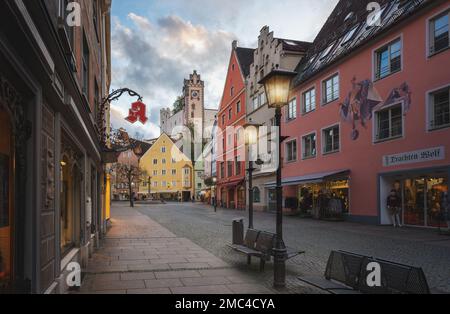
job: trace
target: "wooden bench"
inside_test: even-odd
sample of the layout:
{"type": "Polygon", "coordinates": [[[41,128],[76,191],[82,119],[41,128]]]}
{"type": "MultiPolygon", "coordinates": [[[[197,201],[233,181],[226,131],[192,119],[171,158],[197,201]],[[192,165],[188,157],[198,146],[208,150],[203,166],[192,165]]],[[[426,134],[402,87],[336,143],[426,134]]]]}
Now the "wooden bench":
{"type": "MultiPolygon", "coordinates": [[[[271,260],[271,257],[274,256],[273,249],[275,247],[276,235],[272,233],[257,230],[253,229],[249,229],[246,234],[243,245],[237,245],[233,244],[227,245],[236,251],[247,255],[247,261],[248,265],[251,265],[252,257],[256,257],[260,259],[260,271],[264,271],[265,265],[266,262],[271,260]]],[[[285,259],[287,260],[306,252],[302,251],[296,251],[288,249],[285,259]]]]}

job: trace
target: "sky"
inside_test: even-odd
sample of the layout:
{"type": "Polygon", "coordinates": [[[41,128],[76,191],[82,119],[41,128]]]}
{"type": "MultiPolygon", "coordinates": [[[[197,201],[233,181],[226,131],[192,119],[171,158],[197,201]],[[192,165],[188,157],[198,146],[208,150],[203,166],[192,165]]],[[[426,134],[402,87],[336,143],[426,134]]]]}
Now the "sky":
{"type": "Polygon", "coordinates": [[[222,95],[233,40],[238,40],[240,47],[256,48],[260,29],[267,24],[274,33],[275,37],[307,41],[312,41],[339,0],[148,0],[113,0],[112,13],[112,89],[127,87],[139,93],[147,107],[148,122],[144,125],[137,123],[132,125],[125,120],[133,98],[123,97],[111,105],[111,122],[114,128],[124,127],[131,135],[148,139],[160,136],[159,113],[161,108],[171,107],[178,96],[182,94],[183,80],[196,69],[205,82],[205,107],[217,109],[222,95]]]}

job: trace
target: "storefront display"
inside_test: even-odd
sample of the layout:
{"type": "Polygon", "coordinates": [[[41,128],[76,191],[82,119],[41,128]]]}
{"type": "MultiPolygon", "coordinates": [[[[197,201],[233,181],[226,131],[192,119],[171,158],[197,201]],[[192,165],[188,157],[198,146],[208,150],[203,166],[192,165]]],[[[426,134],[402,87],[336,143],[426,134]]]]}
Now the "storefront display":
{"type": "Polygon", "coordinates": [[[301,185],[298,189],[299,197],[299,204],[300,212],[304,215],[309,215],[321,219],[329,219],[342,218],[343,214],[349,213],[349,180],[340,180],[338,181],[327,181],[319,183],[301,185]]]}
{"type": "Polygon", "coordinates": [[[448,193],[448,177],[441,175],[434,175],[423,175],[417,176],[409,175],[404,175],[404,179],[395,181],[391,189],[397,190],[402,200],[402,210],[403,224],[411,226],[418,226],[438,228],[443,228],[447,227],[447,217],[445,199],[445,194],[448,193]]]}

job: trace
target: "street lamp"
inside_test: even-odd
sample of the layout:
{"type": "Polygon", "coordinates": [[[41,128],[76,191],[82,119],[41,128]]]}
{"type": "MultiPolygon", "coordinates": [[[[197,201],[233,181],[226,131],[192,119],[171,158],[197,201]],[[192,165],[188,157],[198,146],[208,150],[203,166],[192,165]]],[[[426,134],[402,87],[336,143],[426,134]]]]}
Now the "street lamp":
{"type": "Polygon", "coordinates": [[[296,76],[297,72],[283,70],[276,68],[260,81],[259,84],[263,84],[265,89],[269,108],[275,108],[275,126],[278,127],[279,136],[278,147],[278,166],[276,176],[276,201],[277,205],[276,222],[276,242],[274,252],[274,287],[281,288],[286,286],[286,260],[287,252],[283,240],[283,229],[282,225],[283,215],[282,200],[281,161],[281,147],[282,143],[281,130],[281,120],[282,114],[281,109],[288,104],[290,88],[292,79],[296,76]]]}
{"type": "MultiPolygon", "coordinates": [[[[253,162],[254,154],[252,154],[253,150],[253,146],[257,144],[258,140],[258,129],[260,125],[255,123],[251,123],[251,122],[244,125],[245,131],[245,143],[248,148],[248,153],[249,165],[247,170],[248,172],[248,181],[249,203],[249,229],[254,229],[253,220],[253,205],[254,201],[253,194],[253,183],[252,181],[253,171],[257,169],[253,167],[253,162]]],[[[264,163],[258,157],[255,164],[261,165],[264,163]]]]}
{"type": "Polygon", "coordinates": [[[217,177],[213,177],[212,180],[214,188],[214,211],[217,212],[217,177]]]}

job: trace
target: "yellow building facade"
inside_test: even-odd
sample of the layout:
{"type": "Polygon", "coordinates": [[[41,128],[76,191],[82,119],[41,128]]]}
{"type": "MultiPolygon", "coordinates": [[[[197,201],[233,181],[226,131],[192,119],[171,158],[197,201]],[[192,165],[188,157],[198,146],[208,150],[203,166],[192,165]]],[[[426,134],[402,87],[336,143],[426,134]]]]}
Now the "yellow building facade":
{"type": "Polygon", "coordinates": [[[152,198],[157,199],[184,201],[190,201],[194,193],[193,176],[194,171],[191,160],[181,152],[169,136],[163,133],[147,152],[141,158],[139,164],[140,168],[146,171],[148,178],[142,181],[139,188],[139,195],[144,196],[151,195],[152,198]]]}

